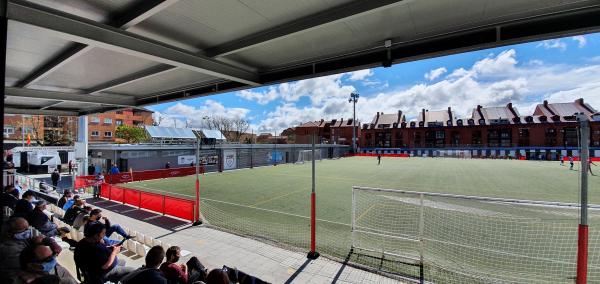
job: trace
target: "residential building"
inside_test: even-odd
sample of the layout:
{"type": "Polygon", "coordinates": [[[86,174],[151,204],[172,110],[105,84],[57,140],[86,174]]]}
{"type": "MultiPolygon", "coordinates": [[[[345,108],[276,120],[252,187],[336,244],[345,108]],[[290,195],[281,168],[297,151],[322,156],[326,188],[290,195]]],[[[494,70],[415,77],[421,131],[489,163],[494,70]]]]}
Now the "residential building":
{"type": "MultiPolygon", "coordinates": [[[[514,156],[541,157],[545,159],[555,159],[562,155],[576,155],[578,146],[578,122],[574,113],[582,113],[591,120],[591,147],[600,147],[600,114],[582,99],[567,103],[550,103],[545,101],[537,106],[531,115],[521,115],[511,103],[498,107],[475,106],[469,118],[458,118],[449,106],[448,110],[434,111],[424,110],[413,120],[407,121],[403,113],[389,114],[377,113],[370,124],[363,124],[360,143],[362,152],[409,153],[417,155],[424,154],[429,155],[438,150],[448,149],[461,150],[469,150],[472,155],[485,156],[514,156]]],[[[592,155],[600,156],[600,148],[592,150],[592,155]]]]}
{"type": "MultiPolygon", "coordinates": [[[[332,144],[351,145],[353,134],[352,130],[354,124],[352,119],[345,120],[342,118],[339,120],[335,119],[328,121],[323,120],[303,123],[294,128],[295,144],[308,144],[312,143],[312,135],[316,134],[316,143],[327,144],[332,144]]],[[[360,123],[358,120],[355,126],[357,141],[360,136],[360,123]]]]}
{"type": "Polygon", "coordinates": [[[88,121],[89,125],[88,129],[89,135],[89,142],[121,142],[115,136],[117,127],[121,125],[129,125],[140,126],[151,125],[153,124],[152,111],[146,109],[138,108],[134,109],[130,108],[131,109],[126,109],[92,115],[88,117],[88,121]]]}

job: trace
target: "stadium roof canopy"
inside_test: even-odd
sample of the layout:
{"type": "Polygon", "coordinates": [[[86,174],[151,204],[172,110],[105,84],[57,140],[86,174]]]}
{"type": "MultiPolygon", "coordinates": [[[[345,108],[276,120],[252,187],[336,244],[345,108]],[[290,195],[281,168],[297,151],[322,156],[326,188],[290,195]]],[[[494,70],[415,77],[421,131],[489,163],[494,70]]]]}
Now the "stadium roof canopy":
{"type": "Polygon", "coordinates": [[[154,139],[191,139],[195,140],[197,136],[193,133],[192,129],[186,128],[163,127],[155,126],[146,126],[145,128],[149,136],[154,139]]]}
{"type": "Polygon", "coordinates": [[[551,0],[545,1],[497,0],[309,0],[305,1],[289,0],[266,1],[260,0],[222,1],[180,0],[129,0],[113,1],[91,0],[8,0],[6,12],[8,19],[5,84],[5,113],[81,115],[121,108],[141,106],[325,75],[511,44],[598,31],[600,27],[600,0],[551,0]]]}

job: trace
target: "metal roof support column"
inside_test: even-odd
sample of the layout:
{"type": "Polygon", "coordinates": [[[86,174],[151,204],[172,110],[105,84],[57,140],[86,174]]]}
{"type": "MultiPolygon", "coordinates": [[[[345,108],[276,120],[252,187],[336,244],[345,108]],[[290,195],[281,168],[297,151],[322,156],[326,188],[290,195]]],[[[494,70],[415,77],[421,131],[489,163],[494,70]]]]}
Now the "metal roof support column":
{"type": "MultiPolygon", "coordinates": [[[[7,9],[7,0],[0,0],[0,63],[0,77],[5,79],[6,67],[6,62],[7,40],[7,30],[8,20],[6,15],[7,9]]],[[[5,181],[4,170],[4,163],[2,163],[2,167],[3,173],[0,179],[0,184],[4,185],[5,181]]],[[[2,116],[3,118],[5,113],[4,106],[4,99],[3,97],[0,103],[2,116]]],[[[0,93],[4,95],[5,91],[5,84],[1,84],[0,93]]],[[[0,138],[0,142],[3,146],[4,140],[4,134],[0,138]]],[[[4,131],[4,119],[2,118],[1,127],[4,131]]]]}
{"type": "Polygon", "coordinates": [[[88,175],[88,160],[87,156],[88,150],[88,122],[88,116],[84,115],[78,117],[78,123],[77,142],[81,142],[81,145],[83,145],[84,149],[82,152],[86,153],[85,157],[79,161],[78,170],[79,175],[88,175]]]}

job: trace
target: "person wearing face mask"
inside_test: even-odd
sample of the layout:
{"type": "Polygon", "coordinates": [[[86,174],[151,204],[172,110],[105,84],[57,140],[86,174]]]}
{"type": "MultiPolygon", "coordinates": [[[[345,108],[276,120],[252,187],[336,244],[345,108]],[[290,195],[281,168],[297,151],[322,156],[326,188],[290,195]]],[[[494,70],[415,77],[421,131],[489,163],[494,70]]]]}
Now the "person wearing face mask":
{"type": "Polygon", "coordinates": [[[65,227],[59,228],[55,223],[51,222],[49,217],[44,211],[46,210],[47,202],[44,200],[40,200],[35,203],[35,208],[27,217],[28,222],[39,231],[46,236],[51,237],[62,235],[69,233],[69,229],[65,227]]]}
{"type": "Polygon", "coordinates": [[[126,231],[118,224],[112,224],[107,217],[102,216],[102,211],[98,208],[91,210],[88,221],[84,227],[84,235],[86,231],[90,225],[97,223],[102,223],[102,219],[106,228],[106,237],[105,241],[106,241],[110,244],[118,243],[118,241],[112,240],[109,239],[112,234],[116,233],[120,235],[126,239],[130,239],[134,237],[129,235],[128,235],[126,231]]]}
{"type": "Polygon", "coordinates": [[[58,278],[60,284],[75,284],[79,282],[63,267],[57,263],[56,256],[49,247],[42,244],[34,244],[24,249],[20,254],[19,261],[21,269],[19,273],[19,277],[15,283],[30,283],[37,280],[53,278],[58,278]]]}
{"type": "Polygon", "coordinates": [[[26,217],[33,211],[34,207],[33,202],[35,202],[36,201],[35,196],[33,191],[26,191],[22,196],[22,198],[18,200],[15,206],[14,211],[13,217],[26,217]]]}
{"type": "Polygon", "coordinates": [[[28,222],[23,218],[11,218],[7,223],[8,226],[6,234],[2,236],[0,243],[0,283],[12,283],[16,278],[16,273],[19,268],[19,255],[25,248],[33,244],[43,244],[49,246],[54,254],[57,255],[61,253],[62,249],[52,238],[40,236],[34,236],[33,231],[29,226],[28,222]]]}
{"type": "Polygon", "coordinates": [[[160,266],[160,270],[163,272],[169,283],[175,283],[182,284],[193,283],[197,281],[204,281],[207,274],[207,270],[194,255],[186,264],[177,264],[181,256],[181,249],[177,246],[170,246],[166,252],[166,261],[160,266]]]}
{"type": "Polygon", "coordinates": [[[75,264],[80,268],[84,275],[86,282],[90,284],[102,283],[109,281],[116,283],[135,269],[131,267],[126,267],[124,262],[117,257],[121,249],[122,245],[109,245],[103,241],[106,234],[106,227],[101,223],[97,222],[88,226],[84,232],[84,238],[78,243],[74,253],[75,264]]]}

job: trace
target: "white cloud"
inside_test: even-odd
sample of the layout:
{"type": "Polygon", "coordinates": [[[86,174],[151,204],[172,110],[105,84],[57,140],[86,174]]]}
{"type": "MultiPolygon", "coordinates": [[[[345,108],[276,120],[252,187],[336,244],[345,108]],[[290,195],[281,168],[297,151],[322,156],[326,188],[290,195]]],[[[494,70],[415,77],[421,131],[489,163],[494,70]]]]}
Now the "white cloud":
{"type": "MultiPolygon", "coordinates": [[[[382,92],[374,95],[361,96],[357,108],[357,117],[363,122],[369,122],[376,112],[395,113],[401,109],[409,119],[417,116],[421,109],[443,110],[450,106],[459,117],[470,117],[472,110],[476,105],[493,106],[501,106],[511,102],[517,107],[522,115],[531,113],[536,105],[545,99],[554,102],[568,102],[582,97],[593,106],[600,106],[600,79],[597,75],[600,71],[600,65],[576,66],[561,64],[547,64],[533,60],[519,66],[516,50],[510,49],[495,55],[491,54],[468,67],[452,70],[446,78],[438,82],[416,84],[407,88],[382,92]]],[[[323,87],[330,96],[317,95],[309,106],[299,107],[292,102],[284,102],[274,110],[266,114],[265,119],[256,125],[263,130],[282,129],[312,120],[340,118],[349,118],[352,114],[351,104],[347,102],[347,94],[355,87],[343,83],[336,75],[293,83],[287,87],[307,94],[319,91],[323,87]]]]}
{"type": "Polygon", "coordinates": [[[366,79],[366,78],[371,76],[374,74],[372,70],[370,69],[366,69],[362,70],[346,73],[349,74],[349,78],[347,78],[351,81],[360,81],[366,79]]]}
{"type": "Polygon", "coordinates": [[[567,49],[567,45],[559,39],[555,39],[551,40],[545,40],[536,46],[539,47],[543,47],[546,49],[559,49],[560,51],[564,51],[567,49]]]}
{"type": "Polygon", "coordinates": [[[186,122],[192,127],[202,127],[204,123],[204,117],[208,117],[223,116],[233,118],[246,118],[250,110],[245,108],[227,108],[220,103],[213,100],[206,100],[201,106],[191,106],[180,102],[168,108],[163,112],[154,112],[155,121],[158,121],[158,117],[163,117],[160,126],[175,127],[173,126],[181,127],[185,127],[186,122]]]}
{"type": "Polygon", "coordinates": [[[586,38],[584,36],[580,35],[581,36],[573,36],[571,39],[578,42],[578,47],[581,48],[585,47],[585,46],[587,42],[586,38]]]}
{"type": "Polygon", "coordinates": [[[269,87],[269,89],[265,92],[257,92],[250,90],[243,90],[237,93],[238,96],[243,98],[247,100],[255,101],[261,105],[265,105],[272,101],[277,99],[278,98],[278,94],[277,90],[273,87],[269,87]]]}
{"type": "Polygon", "coordinates": [[[448,71],[447,70],[445,67],[439,67],[441,68],[434,69],[428,72],[424,75],[425,78],[431,81],[435,80],[437,78],[448,71]]]}

